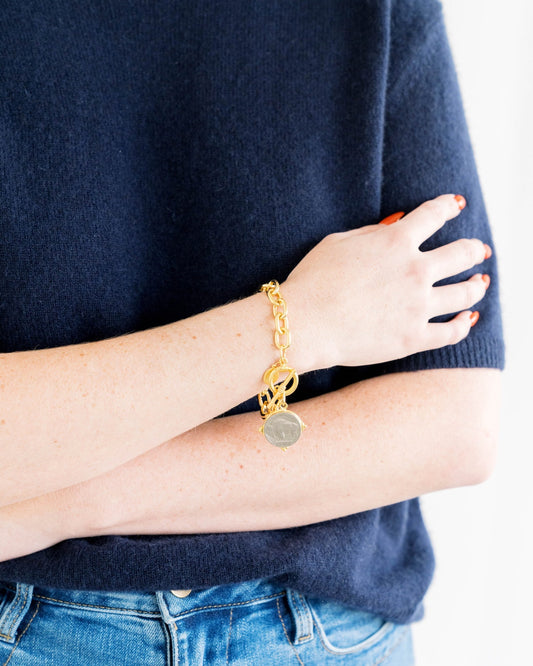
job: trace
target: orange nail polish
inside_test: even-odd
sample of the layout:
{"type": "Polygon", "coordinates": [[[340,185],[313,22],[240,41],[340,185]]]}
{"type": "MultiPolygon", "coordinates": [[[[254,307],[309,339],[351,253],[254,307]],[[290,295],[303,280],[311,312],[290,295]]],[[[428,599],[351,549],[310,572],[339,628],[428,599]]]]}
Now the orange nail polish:
{"type": "Polygon", "coordinates": [[[395,223],[405,215],[405,212],[401,211],[396,213],[395,213],[388,216],[382,220],[381,219],[380,224],[389,225],[395,223]]]}
{"type": "Polygon", "coordinates": [[[479,319],[479,312],[477,311],[475,311],[471,313],[470,317],[471,323],[471,327],[472,327],[476,324],[479,319]]]}
{"type": "Polygon", "coordinates": [[[454,198],[458,203],[460,209],[462,210],[466,206],[466,202],[465,198],[461,195],[457,194],[454,198]]]}
{"type": "Polygon", "coordinates": [[[483,282],[484,280],[485,285],[485,289],[488,289],[489,286],[491,281],[490,276],[487,274],[483,274],[482,277],[483,282]]]}
{"type": "Polygon", "coordinates": [[[485,260],[491,257],[492,255],[492,250],[489,245],[485,244],[484,243],[485,253],[485,260]]]}

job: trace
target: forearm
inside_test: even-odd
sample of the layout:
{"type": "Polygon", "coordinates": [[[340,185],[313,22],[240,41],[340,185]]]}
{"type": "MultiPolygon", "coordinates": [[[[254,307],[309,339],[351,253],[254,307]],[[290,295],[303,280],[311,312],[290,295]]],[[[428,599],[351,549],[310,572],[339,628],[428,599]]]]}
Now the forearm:
{"type": "MultiPolygon", "coordinates": [[[[0,449],[3,461],[0,483],[0,506],[51,492],[100,475],[221,414],[263,390],[263,372],[278,358],[273,339],[272,309],[265,295],[259,293],[171,324],[100,341],[62,347],[0,354],[0,427],[0,449]]],[[[290,364],[300,373],[337,365],[359,366],[401,358],[423,350],[456,344],[467,336],[472,325],[466,309],[446,323],[428,323],[431,318],[442,312],[454,312],[483,298],[487,286],[480,275],[464,284],[431,288],[439,279],[485,260],[486,250],[480,240],[470,239],[428,252],[419,252],[420,244],[460,211],[457,198],[448,193],[426,202],[405,217],[398,229],[378,224],[326,235],[296,266],[281,287],[289,305],[292,337],[290,364]]]]}
{"type": "MultiPolygon", "coordinates": [[[[0,484],[0,506],[47,493],[102,474],[230,409],[263,389],[261,379],[265,370],[276,360],[278,353],[274,345],[272,308],[265,294],[259,293],[252,296],[168,325],[96,342],[0,355],[2,380],[0,384],[2,473],[0,484]]],[[[299,336],[303,331],[294,329],[291,361],[299,372],[305,372],[311,345],[299,336]]]]}
{"type": "Polygon", "coordinates": [[[310,426],[301,440],[284,454],[258,438],[256,414],[244,414],[210,421],[99,477],[43,497],[11,507],[11,518],[16,525],[41,525],[61,526],[62,531],[56,541],[73,536],[220,532],[285,528],[322,521],[382,506],[438,490],[482,481],[492,464],[498,427],[500,371],[489,369],[452,369],[385,375],[298,403],[294,407],[310,426]]]}

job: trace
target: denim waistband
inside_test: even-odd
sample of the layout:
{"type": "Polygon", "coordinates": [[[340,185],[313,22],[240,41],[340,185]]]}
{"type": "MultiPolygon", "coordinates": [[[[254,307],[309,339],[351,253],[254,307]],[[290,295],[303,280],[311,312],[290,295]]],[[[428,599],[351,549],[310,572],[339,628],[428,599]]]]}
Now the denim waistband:
{"type": "Polygon", "coordinates": [[[154,592],[136,591],[121,592],[92,590],[76,590],[0,581],[0,586],[12,591],[9,613],[3,612],[0,618],[0,632],[7,636],[13,633],[18,618],[22,618],[33,598],[43,603],[57,604],[72,608],[77,607],[87,611],[136,615],[146,618],[161,618],[168,624],[194,613],[233,607],[265,603],[277,598],[285,596],[295,620],[297,641],[304,642],[312,637],[312,619],[305,597],[293,590],[288,589],[267,579],[260,579],[238,583],[222,585],[203,589],[180,591],[162,590],[154,592]]]}

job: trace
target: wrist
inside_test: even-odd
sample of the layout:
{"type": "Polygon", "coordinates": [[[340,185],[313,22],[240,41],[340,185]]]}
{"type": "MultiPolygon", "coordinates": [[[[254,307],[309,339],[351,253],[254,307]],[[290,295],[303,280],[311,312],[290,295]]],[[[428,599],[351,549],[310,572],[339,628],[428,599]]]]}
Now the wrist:
{"type": "Polygon", "coordinates": [[[98,477],[18,503],[10,506],[17,507],[18,517],[28,529],[32,529],[46,545],[51,545],[64,540],[98,535],[98,530],[102,521],[107,517],[108,509],[98,501],[98,494],[94,492],[94,486],[98,481],[98,477]]]}
{"type": "Polygon", "coordinates": [[[24,556],[51,546],[65,539],[65,522],[63,518],[64,513],[60,504],[57,508],[53,497],[54,493],[49,494],[10,504],[0,508],[0,561],[24,556]]]}
{"type": "Polygon", "coordinates": [[[289,325],[291,333],[291,345],[287,351],[288,363],[300,374],[310,371],[329,367],[332,365],[328,357],[328,351],[320,320],[319,313],[316,312],[316,302],[313,302],[311,289],[304,291],[295,283],[289,281],[280,284],[280,291],[287,303],[289,325]]]}

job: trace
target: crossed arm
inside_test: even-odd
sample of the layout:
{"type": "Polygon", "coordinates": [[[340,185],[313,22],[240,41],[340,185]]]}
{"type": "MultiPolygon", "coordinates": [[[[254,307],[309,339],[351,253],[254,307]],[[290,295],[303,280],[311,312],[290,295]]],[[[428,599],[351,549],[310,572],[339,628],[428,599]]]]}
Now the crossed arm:
{"type": "MultiPolygon", "coordinates": [[[[446,369],[390,374],[363,381],[292,405],[309,427],[301,441],[284,455],[258,435],[258,412],[215,418],[262,388],[258,379],[271,361],[271,321],[261,293],[165,326],[94,343],[2,355],[2,403],[6,416],[0,430],[4,472],[0,485],[0,558],[6,559],[34,551],[71,536],[92,536],[100,534],[189,533],[274,529],[312,523],[386,505],[439,489],[480,482],[492,469],[498,429],[499,371],[494,369],[446,369]]],[[[305,323],[314,313],[303,292],[292,293],[287,282],[289,301],[294,304],[292,323],[301,336],[290,359],[301,372],[324,366],[324,346],[313,338],[318,325],[305,323]]],[[[486,251],[479,242],[459,245],[465,251],[471,244],[480,257],[467,259],[480,264],[486,251]]],[[[456,318],[438,330],[453,333],[461,321],[456,318]]],[[[338,252],[338,235],[325,248],[338,252]]],[[[440,199],[442,205],[452,206],[450,196],[440,199]]],[[[417,316],[427,324],[428,315],[423,311],[417,316]]],[[[351,338],[341,327],[336,333],[351,338]]],[[[395,341],[398,329],[388,333],[395,341]]],[[[337,265],[323,258],[322,265],[337,265]]],[[[406,252],[401,243],[396,252],[406,252]]]]}
{"type": "Polygon", "coordinates": [[[66,538],[112,534],[171,534],[275,529],[312,523],[390,504],[433,491],[483,482],[493,469],[498,430],[500,371],[492,369],[466,369],[458,368],[392,374],[368,380],[292,405],[309,426],[301,440],[284,454],[267,443],[258,432],[258,413],[249,413],[210,420],[108,472],[75,485],[0,508],[0,559],[4,560],[39,550],[66,538]]]}

